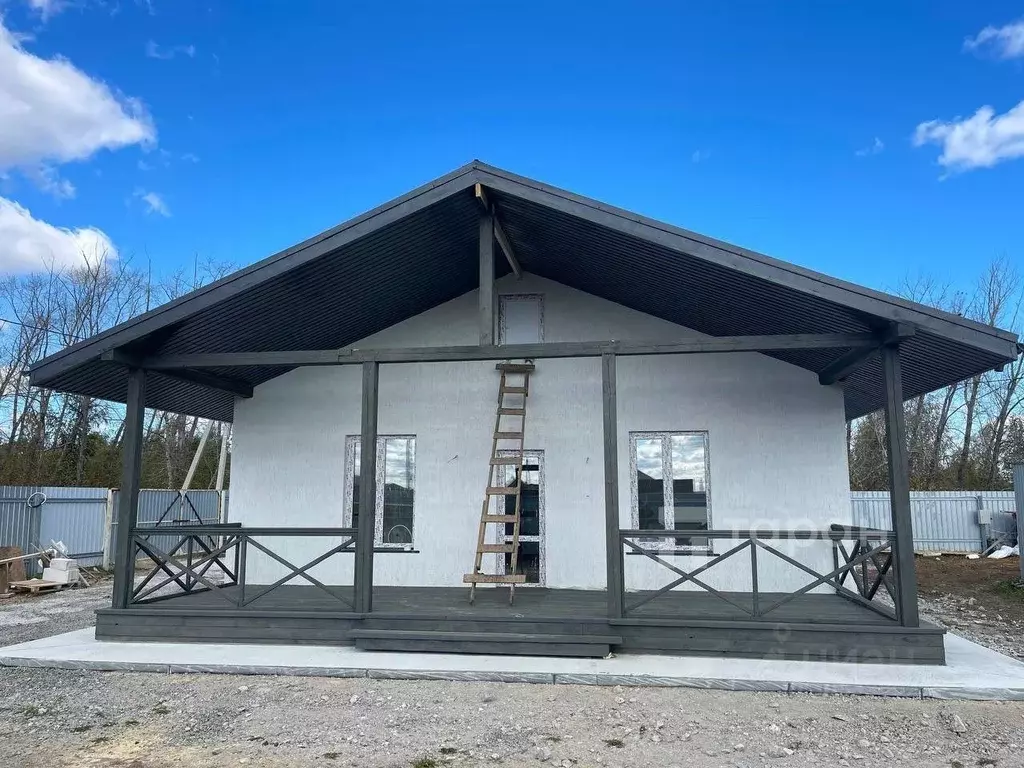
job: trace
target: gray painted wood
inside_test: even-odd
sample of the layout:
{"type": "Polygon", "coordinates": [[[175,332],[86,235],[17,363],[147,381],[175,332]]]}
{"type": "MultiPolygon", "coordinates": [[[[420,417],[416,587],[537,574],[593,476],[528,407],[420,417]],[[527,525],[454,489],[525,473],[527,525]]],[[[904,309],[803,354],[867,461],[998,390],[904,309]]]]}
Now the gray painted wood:
{"type": "Polygon", "coordinates": [[[489,346],[494,344],[495,273],[494,260],[494,219],[490,213],[481,213],[479,228],[479,333],[481,346],[489,346]]]}
{"type": "MultiPolygon", "coordinates": [[[[374,614],[338,611],[338,603],[314,587],[285,585],[243,610],[225,610],[224,602],[206,592],[177,598],[139,608],[102,610],[97,613],[97,638],[156,641],[351,644],[360,632],[369,643],[369,635],[399,632],[403,643],[411,633],[424,639],[422,649],[391,644],[390,649],[513,654],[523,652],[523,637],[507,642],[513,636],[558,636],[558,643],[532,643],[554,656],[570,653],[559,645],[594,645],[592,638],[622,638],[610,646],[614,651],[770,658],[858,661],[874,663],[943,663],[943,630],[935,626],[903,627],[856,604],[828,594],[802,595],[771,621],[753,621],[729,605],[701,592],[673,592],[653,600],[642,617],[615,620],[606,616],[607,600],[603,591],[537,589],[522,590],[514,607],[509,605],[504,590],[480,589],[475,604],[470,606],[460,588],[432,588],[374,587],[374,614]]],[[[729,593],[735,601],[752,600],[748,593],[729,593]]],[[[767,592],[761,598],[769,600],[777,596],[767,592]]]]}
{"type": "Polygon", "coordinates": [[[910,501],[909,469],[903,407],[902,380],[899,344],[883,346],[881,355],[884,383],[887,454],[890,489],[892,523],[895,539],[892,549],[895,560],[898,589],[896,594],[898,614],[904,626],[919,626],[917,581],[913,547],[913,537],[910,501]]]}
{"type": "Polygon", "coordinates": [[[113,608],[124,608],[130,603],[133,587],[134,565],[132,534],[137,522],[141,473],[143,428],[146,393],[146,371],[138,368],[131,368],[128,372],[126,406],[122,443],[122,474],[117,513],[118,524],[116,542],[115,568],[112,603],[113,608]]]}
{"type": "Polygon", "coordinates": [[[616,362],[614,354],[604,354],[602,358],[603,445],[604,449],[604,475],[606,574],[607,613],[611,619],[623,616],[624,598],[624,567],[622,545],[620,537],[618,470],[618,456],[616,378],[616,362]]]}
{"type": "Polygon", "coordinates": [[[355,607],[358,612],[368,613],[372,611],[373,586],[373,562],[375,527],[376,493],[376,473],[379,372],[379,365],[374,362],[363,363],[361,415],[359,513],[354,569],[354,581],[355,607]]]}
{"type": "Polygon", "coordinates": [[[391,364],[433,362],[457,362],[511,359],[531,359],[597,357],[607,354],[626,356],[677,354],[711,354],[745,352],[758,352],[876,346],[879,340],[872,333],[827,333],[748,336],[726,336],[703,339],[689,339],[672,342],[619,341],[549,342],[533,344],[426,347],[366,349],[360,348],[181,354],[148,356],[141,359],[141,364],[152,370],[171,370],[184,368],[239,367],[270,365],[279,367],[353,365],[371,361],[391,364]]]}

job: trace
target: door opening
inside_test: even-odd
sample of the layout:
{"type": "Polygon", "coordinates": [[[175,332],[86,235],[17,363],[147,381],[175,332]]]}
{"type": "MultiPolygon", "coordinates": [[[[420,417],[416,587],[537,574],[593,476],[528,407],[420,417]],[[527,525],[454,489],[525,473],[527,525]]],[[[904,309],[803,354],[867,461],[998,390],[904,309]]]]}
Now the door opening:
{"type": "MultiPolygon", "coordinates": [[[[505,485],[514,486],[518,474],[522,472],[519,549],[517,560],[518,571],[526,575],[526,586],[542,586],[546,583],[545,574],[544,520],[543,451],[525,450],[523,454],[523,465],[521,469],[514,466],[506,467],[503,480],[505,485]]],[[[513,539],[513,524],[507,524],[500,530],[498,543],[511,544],[513,539]]],[[[511,552],[499,555],[499,573],[506,573],[511,564],[511,552]]],[[[514,514],[515,497],[505,497],[506,514],[514,514]]]]}

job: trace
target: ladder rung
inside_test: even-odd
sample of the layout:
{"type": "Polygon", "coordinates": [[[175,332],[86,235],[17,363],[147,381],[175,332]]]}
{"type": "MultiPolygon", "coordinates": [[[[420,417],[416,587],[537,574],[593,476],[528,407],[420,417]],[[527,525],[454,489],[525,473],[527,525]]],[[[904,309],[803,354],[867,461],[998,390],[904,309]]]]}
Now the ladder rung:
{"type": "Polygon", "coordinates": [[[483,583],[514,584],[525,583],[526,579],[525,574],[489,574],[478,573],[474,574],[466,574],[463,578],[463,583],[483,583]]]}
{"type": "Polygon", "coordinates": [[[500,389],[502,394],[519,394],[526,395],[528,392],[528,388],[524,386],[507,386],[500,389]]]}
{"type": "Polygon", "coordinates": [[[501,415],[525,415],[525,408],[518,408],[500,407],[497,412],[501,415]]]}
{"type": "Polygon", "coordinates": [[[493,466],[500,465],[511,465],[520,466],[523,462],[523,457],[521,456],[505,456],[492,458],[489,463],[493,466]]]}
{"type": "Polygon", "coordinates": [[[478,551],[482,553],[512,553],[513,549],[511,544],[484,544],[479,547],[478,551]]]}
{"type": "Polygon", "coordinates": [[[505,495],[507,496],[519,494],[520,490],[519,486],[505,487],[488,487],[486,491],[487,495],[505,495]]]}
{"type": "Polygon", "coordinates": [[[523,440],[523,432],[494,432],[494,438],[500,440],[523,440]]]}
{"type": "Polygon", "coordinates": [[[481,523],[515,523],[518,519],[516,515],[492,514],[486,514],[481,517],[481,523]]]}
{"type": "Polygon", "coordinates": [[[496,370],[512,373],[529,373],[535,371],[535,365],[528,363],[498,363],[496,366],[496,370]]]}

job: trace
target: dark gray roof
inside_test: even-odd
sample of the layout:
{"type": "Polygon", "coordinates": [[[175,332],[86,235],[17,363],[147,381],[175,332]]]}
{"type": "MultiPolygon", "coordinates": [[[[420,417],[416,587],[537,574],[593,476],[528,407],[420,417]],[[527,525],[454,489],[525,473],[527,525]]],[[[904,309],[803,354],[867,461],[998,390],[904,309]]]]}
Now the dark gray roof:
{"type": "MultiPolygon", "coordinates": [[[[123,366],[99,359],[104,351],[116,348],[139,354],[324,349],[342,347],[476,288],[478,276],[478,205],[472,187],[483,183],[524,270],[712,336],[879,331],[891,322],[912,323],[918,332],[903,345],[904,395],[910,398],[997,367],[1017,357],[1017,335],[846,282],[616,208],[475,161],[451,173],[326,232],[38,362],[30,370],[32,384],[124,402],[127,381],[123,366]]],[[[228,421],[233,417],[233,395],[153,373],[147,393],[147,406],[228,421]]],[[[847,416],[852,418],[882,407],[881,373],[877,361],[864,365],[845,382],[847,416]]],[[[845,350],[808,350],[771,353],[777,358],[818,373],[845,350]]],[[[211,370],[256,385],[288,371],[284,367],[211,370]]],[[[498,276],[510,269],[499,259],[498,276]]]]}

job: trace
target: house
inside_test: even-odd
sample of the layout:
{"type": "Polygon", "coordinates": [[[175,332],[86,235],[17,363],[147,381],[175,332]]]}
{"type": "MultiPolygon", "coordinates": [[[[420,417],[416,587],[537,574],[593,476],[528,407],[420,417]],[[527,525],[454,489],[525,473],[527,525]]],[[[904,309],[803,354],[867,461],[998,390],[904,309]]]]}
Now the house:
{"type": "Polygon", "coordinates": [[[37,385],[126,403],[125,446],[113,606],[98,613],[97,636],[103,639],[260,642],[351,643],[369,649],[600,656],[610,650],[889,662],[943,663],[942,630],[918,618],[902,401],[1005,364],[1019,353],[1015,335],[660,223],[475,161],[338,227],[34,364],[30,379],[37,385]],[[179,543],[165,551],[149,529],[136,527],[141,425],[144,406],[234,422],[230,524],[160,529],[179,543]],[[893,517],[890,530],[852,527],[845,435],[847,420],[880,409],[886,410],[893,517]],[[500,382],[526,416],[520,428],[494,426],[500,382]],[[139,582],[127,566],[140,557],[150,571],[139,582]],[[498,525],[480,523],[484,498],[498,525]],[[471,603],[467,581],[481,582],[471,603]]]}

